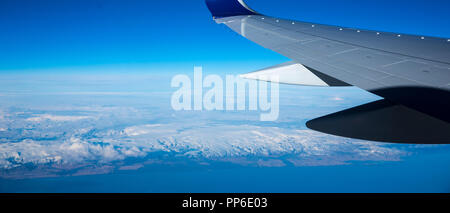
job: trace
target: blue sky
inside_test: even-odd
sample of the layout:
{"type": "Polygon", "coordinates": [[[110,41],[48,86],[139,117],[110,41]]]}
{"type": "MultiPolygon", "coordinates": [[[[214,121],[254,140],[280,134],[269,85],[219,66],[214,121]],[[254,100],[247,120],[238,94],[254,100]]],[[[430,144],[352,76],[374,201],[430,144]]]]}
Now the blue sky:
{"type": "MultiPolygon", "coordinates": [[[[255,64],[268,65],[288,60],[281,56],[248,41],[232,32],[224,26],[218,25],[213,22],[203,0],[132,0],[128,1],[108,0],[67,0],[63,1],[51,0],[32,1],[22,0],[2,0],[0,4],[0,72],[4,73],[21,72],[41,72],[49,69],[59,72],[66,72],[69,67],[72,72],[82,67],[133,67],[148,66],[156,68],[163,67],[167,69],[191,65],[232,66],[255,64]]],[[[445,0],[428,1],[424,0],[400,0],[396,1],[380,0],[363,0],[359,1],[339,0],[296,1],[292,0],[247,0],[246,2],[254,9],[268,15],[321,23],[388,31],[444,37],[450,37],[450,16],[448,12],[450,2],[445,0]]]]}

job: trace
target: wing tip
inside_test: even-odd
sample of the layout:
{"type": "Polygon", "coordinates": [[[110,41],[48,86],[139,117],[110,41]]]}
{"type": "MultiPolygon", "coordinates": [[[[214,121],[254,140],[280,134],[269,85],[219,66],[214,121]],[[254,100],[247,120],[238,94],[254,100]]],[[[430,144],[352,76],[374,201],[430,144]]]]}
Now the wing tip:
{"type": "Polygon", "coordinates": [[[206,4],[211,13],[214,18],[221,18],[233,16],[246,15],[258,15],[258,13],[250,8],[245,4],[243,0],[205,0],[206,4]]]}

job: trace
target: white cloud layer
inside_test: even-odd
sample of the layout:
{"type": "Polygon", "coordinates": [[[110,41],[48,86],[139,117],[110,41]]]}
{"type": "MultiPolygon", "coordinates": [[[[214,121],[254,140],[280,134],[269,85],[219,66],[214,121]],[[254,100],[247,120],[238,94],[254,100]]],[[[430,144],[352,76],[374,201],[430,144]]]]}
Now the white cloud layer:
{"type": "MultiPolygon", "coordinates": [[[[308,130],[290,130],[273,127],[264,127],[248,125],[233,125],[205,126],[194,128],[188,128],[182,124],[150,124],[138,126],[132,126],[121,129],[111,129],[99,132],[93,137],[87,137],[83,135],[74,135],[63,140],[49,140],[40,141],[28,139],[13,143],[0,143],[0,168],[9,169],[22,166],[30,163],[35,164],[75,165],[93,161],[100,163],[105,163],[122,160],[131,157],[144,157],[156,152],[175,153],[193,159],[216,160],[243,163],[237,159],[244,157],[259,157],[268,159],[255,162],[258,166],[281,166],[285,164],[282,160],[271,159],[287,155],[287,160],[295,165],[305,165],[326,164],[331,165],[342,164],[352,160],[366,161],[370,160],[387,161],[397,160],[407,153],[396,149],[369,142],[359,142],[323,134],[308,130]]],[[[90,130],[80,130],[81,133],[86,133],[90,130]]]]}
{"type": "MultiPolygon", "coordinates": [[[[0,98],[0,177],[22,178],[31,177],[44,177],[60,175],[78,175],[97,174],[120,170],[129,170],[138,169],[148,164],[165,164],[188,160],[204,165],[212,165],[216,162],[261,167],[342,165],[357,161],[398,161],[409,152],[394,145],[359,141],[332,136],[308,130],[304,126],[305,120],[329,113],[338,108],[346,109],[350,97],[344,89],[338,94],[305,89],[299,96],[299,88],[280,93],[285,95],[280,100],[280,119],[275,122],[259,122],[259,113],[243,112],[174,112],[170,107],[170,92],[154,94],[150,96],[146,90],[132,96],[119,93],[98,93],[61,91],[60,97],[56,94],[47,94],[36,97],[32,95],[9,95],[7,100],[0,98]],[[332,101],[328,100],[339,96],[332,101]]],[[[127,80],[124,89],[131,84],[127,80]]]]}
{"type": "Polygon", "coordinates": [[[44,115],[39,115],[35,117],[28,118],[27,121],[38,122],[45,121],[43,120],[58,121],[62,122],[69,121],[76,121],[91,118],[88,116],[59,116],[55,115],[43,114],[44,115]]]}

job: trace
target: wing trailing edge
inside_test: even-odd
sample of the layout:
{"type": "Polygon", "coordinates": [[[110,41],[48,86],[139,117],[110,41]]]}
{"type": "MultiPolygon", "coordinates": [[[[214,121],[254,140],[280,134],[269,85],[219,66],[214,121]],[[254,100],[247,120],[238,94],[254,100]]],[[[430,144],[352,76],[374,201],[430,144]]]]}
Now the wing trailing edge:
{"type": "Polygon", "coordinates": [[[319,72],[315,70],[298,63],[294,62],[287,62],[282,64],[281,64],[260,70],[250,73],[241,75],[239,76],[243,78],[257,80],[273,82],[277,83],[286,84],[308,86],[335,87],[338,86],[351,86],[351,85],[319,72]]]}

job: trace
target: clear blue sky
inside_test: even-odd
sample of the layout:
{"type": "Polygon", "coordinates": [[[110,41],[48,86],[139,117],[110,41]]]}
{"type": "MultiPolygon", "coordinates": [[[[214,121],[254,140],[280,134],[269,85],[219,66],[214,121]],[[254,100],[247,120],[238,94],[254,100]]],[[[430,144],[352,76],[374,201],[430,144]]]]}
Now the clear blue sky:
{"type": "MultiPolygon", "coordinates": [[[[282,61],[284,58],[243,39],[226,28],[213,22],[203,0],[63,0],[1,0],[0,5],[0,73],[25,71],[34,72],[44,69],[55,69],[71,67],[128,65],[144,64],[158,66],[162,65],[169,66],[179,64],[201,65],[206,63],[225,64],[234,64],[264,61],[282,61]]],[[[293,0],[246,0],[248,4],[257,11],[269,15],[321,23],[397,32],[445,37],[450,37],[450,1],[446,0],[363,0],[359,1],[349,0],[317,0],[313,1],[293,0]]]]}

